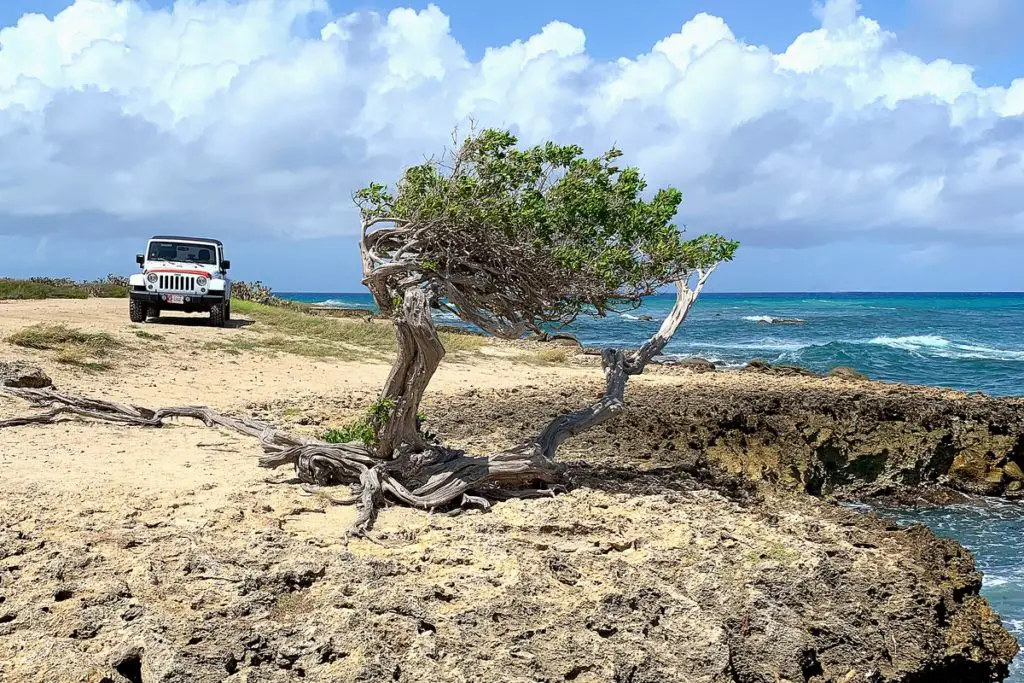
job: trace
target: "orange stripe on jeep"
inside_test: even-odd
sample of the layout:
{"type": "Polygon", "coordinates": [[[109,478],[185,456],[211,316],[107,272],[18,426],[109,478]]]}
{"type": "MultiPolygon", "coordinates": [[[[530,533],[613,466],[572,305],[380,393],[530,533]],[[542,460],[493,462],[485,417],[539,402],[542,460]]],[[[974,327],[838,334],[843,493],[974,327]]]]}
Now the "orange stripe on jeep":
{"type": "Polygon", "coordinates": [[[178,269],[152,269],[146,272],[148,273],[166,273],[189,274],[199,275],[208,277],[211,275],[206,271],[178,269]]]}

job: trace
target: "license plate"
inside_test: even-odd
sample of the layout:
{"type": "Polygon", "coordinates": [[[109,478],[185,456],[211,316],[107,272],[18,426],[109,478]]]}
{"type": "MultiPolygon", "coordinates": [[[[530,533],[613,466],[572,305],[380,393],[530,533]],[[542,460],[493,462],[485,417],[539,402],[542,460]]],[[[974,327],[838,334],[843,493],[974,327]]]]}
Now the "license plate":
{"type": "Polygon", "coordinates": [[[184,295],[169,295],[169,303],[174,304],[184,304],[184,295]]]}

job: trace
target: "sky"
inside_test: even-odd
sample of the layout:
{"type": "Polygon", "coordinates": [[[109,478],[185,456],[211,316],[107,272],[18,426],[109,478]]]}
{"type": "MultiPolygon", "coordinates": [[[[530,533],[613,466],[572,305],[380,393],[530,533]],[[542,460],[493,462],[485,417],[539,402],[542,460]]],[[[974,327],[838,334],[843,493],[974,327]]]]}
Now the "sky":
{"type": "Polygon", "coordinates": [[[741,240],[737,259],[717,271],[708,291],[1024,291],[1024,2],[1017,0],[772,0],[618,0],[560,0],[407,2],[318,0],[74,0],[4,0],[0,13],[0,276],[50,275],[84,278],[131,272],[150,234],[199,234],[224,240],[235,278],[261,280],[279,291],[347,292],[361,288],[352,192],[371,181],[393,182],[405,167],[444,149],[454,128],[469,122],[511,128],[525,145],[549,140],[580,144],[593,155],[618,145],[655,188],[673,184],[685,195],[676,221],[690,233],[719,232],[741,240]]]}

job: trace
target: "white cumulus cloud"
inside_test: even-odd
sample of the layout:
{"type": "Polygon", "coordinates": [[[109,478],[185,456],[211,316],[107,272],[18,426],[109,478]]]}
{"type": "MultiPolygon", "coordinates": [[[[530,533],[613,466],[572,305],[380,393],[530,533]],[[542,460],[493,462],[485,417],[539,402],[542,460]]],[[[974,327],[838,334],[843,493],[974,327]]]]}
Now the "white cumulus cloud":
{"type": "Polygon", "coordinates": [[[802,245],[862,236],[932,245],[969,240],[999,242],[1024,239],[1024,77],[998,88],[977,86],[970,67],[945,60],[925,61],[897,49],[894,35],[860,13],[854,0],[831,0],[814,8],[822,28],[797,36],[782,54],[739,41],[722,19],[701,13],[638,56],[603,62],[588,55],[582,30],[554,21],[527,39],[488,49],[478,62],[467,57],[440,8],[331,16],[325,0],[180,0],[166,11],[118,0],[78,0],[52,19],[33,14],[0,31],[0,234],[107,236],[187,229],[229,235],[321,236],[354,232],[351,192],[371,179],[393,181],[404,167],[445,146],[454,126],[468,122],[513,127],[528,144],[546,139],[583,144],[592,153],[618,144],[655,185],[676,184],[687,198],[679,220],[697,231],[720,230],[757,245],[802,245]],[[319,31],[295,30],[317,20],[319,31]]]}

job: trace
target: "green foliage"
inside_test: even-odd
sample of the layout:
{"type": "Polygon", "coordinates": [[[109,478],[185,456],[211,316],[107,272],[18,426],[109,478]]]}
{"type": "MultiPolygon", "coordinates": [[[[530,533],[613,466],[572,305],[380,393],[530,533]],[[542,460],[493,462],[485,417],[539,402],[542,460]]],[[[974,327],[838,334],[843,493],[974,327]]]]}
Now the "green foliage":
{"type": "MultiPolygon", "coordinates": [[[[328,443],[345,443],[360,442],[368,446],[373,446],[376,442],[377,429],[383,426],[391,416],[396,405],[395,400],[388,398],[382,398],[369,405],[364,416],[349,423],[339,428],[332,428],[325,431],[321,438],[328,443]]],[[[435,435],[423,426],[427,419],[423,413],[417,413],[416,420],[421,433],[429,441],[435,440],[435,435]]]]}
{"type": "Polygon", "coordinates": [[[426,425],[428,419],[424,413],[418,412],[416,415],[416,424],[417,428],[427,442],[437,441],[437,435],[430,430],[426,425]]]}
{"type": "Polygon", "coordinates": [[[301,310],[304,305],[278,297],[272,292],[270,287],[257,280],[253,282],[241,281],[233,281],[231,288],[231,297],[233,302],[242,301],[261,305],[301,310]]]}
{"type": "Polygon", "coordinates": [[[65,278],[44,278],[40,277],[24,279],[0,278],[0,299],[7,300],[79,299],[94,297],[113,298],[123,298],[128,296],[128,283],[126,278],[112,274],[102,280],[78,282],[65,278]]]}
{"type": "Polygon", "coordinates": [[[387,397],[380,397],[369,406],[367,410],[367,423],[378,429],[382,428],[390,419],[397,404],[393,398],[387,397]]]}
{"type": "Polygon", "coordinates": [[[623,152],[614,149],[594,158],[585,157],[580,146],[549,143],[524,149],[517,148],[518,139],[508,131],[489,129],[468,137],[450,157],[408,168],[393,191],[381,183],[372,183],[355,194],[365,223],[384,218],[396,225],[373,237],[373,252],[389,261],[408,262],[406,270],[389,273],[388,291],[424,284],[456,306],[464,317],[482,316],[501,324],[567,321],[584,311],[604,312],[610,306],[633,303],[669,283],[733,258],[738,243],[713,234],[686,240],[672,221],[683,198],[677,188],[663,188],[648,196],[646,182],[637,168],[618,165],[623,152]]]}
{"type": "Polygon", "coordinates": [[[344,426],[327,430],[322,436],[323,440],[329,443],[343,443],[360,442],[368,446],[374,445],[377,440],[377,430],[388,421],[396,405],[395,400],[388,398],[381,398],[370,404],[364,416],[344,426]]]}
{"type": "Polygon", "coordinates": [[[368,446],[372,446],[375,442],[375,434],[373,429],[367,424],[365,420],[358,420],[358,421],[340,428],[333,428],[324,432],[322,439],[329,443],[345,443],[360,442],[368,446]]]}

